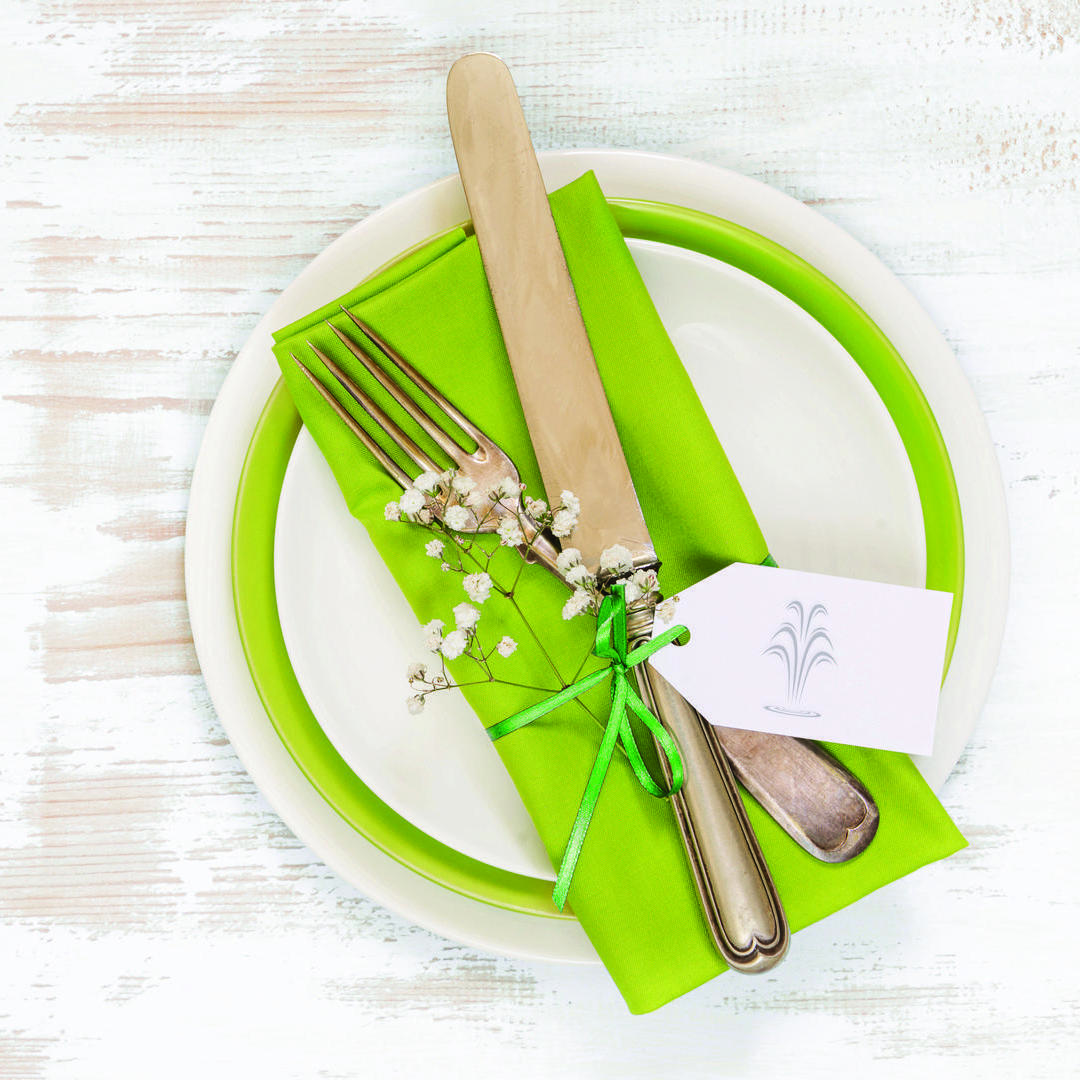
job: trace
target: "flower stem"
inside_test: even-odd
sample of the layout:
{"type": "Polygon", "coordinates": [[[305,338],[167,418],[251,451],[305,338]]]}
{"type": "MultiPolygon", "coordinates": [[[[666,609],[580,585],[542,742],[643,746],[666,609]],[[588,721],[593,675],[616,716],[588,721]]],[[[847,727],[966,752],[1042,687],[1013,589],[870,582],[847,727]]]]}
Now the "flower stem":
{"type": "Polygon", "coordinates": [[[464,687],[496,684],[536,691],[549,694],[558,693],[560,688],[547,687],[506,680],[493,676],[487,679],[481,679],[452,684],[441,689],[459,689],[464,687]]]}
{"type": "Polygon", "coordinates": [[[563,689],[569,684],[563,681],[563,677],[556,664],[544,646],[542,640],[535,630],[512,592],[504,592],[505,597],[513,607],[551,669],[559,681],[563,689]]]}
{"type": "Polygon", "coordinates": [[[576,669],[571,682],[576,682],[581,676],[590,658],[594,654],[591,646],[584,656],[576,669]]]}
{"type": "MultiPolygon", "coordinates": [[[[565,689],[571,683],[576,681],[584,664],[588,660],[583,661],[578,673],[569,683],[565,681],[555,662],[545,648],[539,636],[533,628],[527,617],[514,596],[506,593],[508,600],[516,610],[521,620],[537,645],[559,682],[561,689],[565,689]]],[[[606,726],[586,704],[576,697],[573,702],[581,709],[602,729],[606,726]]],[[[619,748],[621,752],[625,753],[620,744],[619,748]]]]}

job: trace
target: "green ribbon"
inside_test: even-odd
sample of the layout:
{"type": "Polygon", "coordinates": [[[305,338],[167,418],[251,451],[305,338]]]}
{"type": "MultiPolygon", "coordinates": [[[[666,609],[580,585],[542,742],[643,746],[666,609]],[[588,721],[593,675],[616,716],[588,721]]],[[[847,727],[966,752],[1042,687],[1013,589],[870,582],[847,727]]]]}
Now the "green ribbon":
{"type": "Polygon", "coordinates": [[[624,585],[618,584],[604,599],[600,608],[593,652],[599,658],[609,660],[609,665],[587,675],[550,697],[487,728],[488,736],[494,741],[540,719],[610,677],[611,706],[607,723],[559,868],[552,898],[559,911],[563,909],[574,872],[616,744],[621,742],[638,781],[649,794],[657,798],[666,798],[680,790],[685,777],[677,743],[645,705],[631,684],[629,670],[688,631],[686,627],[677,625],[628,652],[624,585]],[[643,760],[627,716],[628,707],[651,732],[669,764],[672,778],[670,789],[665,790],[653,780],[643,760]]]}

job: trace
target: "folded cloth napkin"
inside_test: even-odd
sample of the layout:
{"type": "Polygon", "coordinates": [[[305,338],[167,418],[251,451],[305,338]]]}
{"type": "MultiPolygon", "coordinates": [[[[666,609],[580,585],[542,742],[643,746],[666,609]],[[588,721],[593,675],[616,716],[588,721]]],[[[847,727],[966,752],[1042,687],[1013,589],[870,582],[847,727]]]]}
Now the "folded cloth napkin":
{"type": "MultiPolygon", "coordinates": [[[[343,303],[385,337],[513,458],[532,496],[543,490],[475,240],[460,230],[439,239],[326,307],[275,334],[275,351],[296,405],[336,476],[351,512],[363,523],[421,622],[450,618],[451,607],[465,599],[460,574],[446,573],[423,551],[428,535],[416,526],[384,520],[384,506],[400,492],[320,399],[289,357],[292,352],[318,367],[305,343],[312,340],[364,384],[375,387],[323,323],[327,318],[346,328],[343,303]]],[[[662,561],[661,586],[668,596],[735,561],[762,563],[768,547],[705,413],[654,307],[592,173],[551,194],[551,206],[596,358],[644,512],[662,561]]],[[[649,1012],[725,970],[707,931],[669,804],[641,789],[624,757],[615,755],[569,892],[571,906],[632,1011],[649,1012]]],[[[906,755],[842,746],[829,747],[873,793],[882,814],[878,833],[867,851],[847,864],[827,865],[806,854],[749,798],[748,810],[795,931],[916,868],[964,847],[962,837],[906,755]]],[[[573,703],[495,743],[555,866],[561,857],[601,735],[601,727],[573,703]]],[[[592,644],[593,619],[562,620],[563,587],[540,568],[527,567],[515,594],[568,682],[592,644]]],[[[479,629],[488,646],[507,633],[522,644],[500,667],[505,679],[553,687],[550,665],[509,604],[495,594],[485,603],[479,629]]],[[[463,691],[485,727],[546,696],[528,689],[483,684],[463,691]]],[[[358,718],[358,722],[438,724],[438,694],[420,716],[358,718]]],[[[602,686],[591,700],[596,716],[606,717],[606,694],[602,686]]],[[[392,405],[394,416],[423,441],[414,424],[392,405]]],[[[511,549],[496,557],[511,564],[518,558],[511,549]]],[[[736,727],[738,717],[715,718],[736,727]]]]}

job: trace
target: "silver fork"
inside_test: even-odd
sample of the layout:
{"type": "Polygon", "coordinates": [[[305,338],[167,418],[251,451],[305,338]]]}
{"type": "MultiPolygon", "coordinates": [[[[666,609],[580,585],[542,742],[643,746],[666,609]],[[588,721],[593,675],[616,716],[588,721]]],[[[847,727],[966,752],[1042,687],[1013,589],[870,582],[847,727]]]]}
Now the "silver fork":
{"type": "MultiPolygon", "coordinates": [[[[520,547],[530,560],[541,564],[563,579],[556,562],[560,550],[525,513],[519,516],[503,501],[493,498],[491,493],[504,478],[520,484],[519,472],[510,457],[475,425],[369,325],[342,306],[342,310],[359,331],[383,353],[389,363],[413,383],[476,444],[476,450],[468,452],[434,421],[365,350],[327,319],[326,324],[346,348],[451,461],[461,477],[475,484],[477,495],[466,504],[452,497],[431,504],[432,513],[440,515],[453,504],[462,505],[472,516],[477,532],[495,532],[503,519],[511,515],[524,523],[525,543],[520,547]]],[[[396,423],[329,355],[308,339],[306,344],[336,381],[419,470],[441,473],[444,469],[396,423]]],[[[315,374],[294,354],[289,354],[322,397],[403,490],[412,487],[413,479],[348,412],[315,374]]]]}

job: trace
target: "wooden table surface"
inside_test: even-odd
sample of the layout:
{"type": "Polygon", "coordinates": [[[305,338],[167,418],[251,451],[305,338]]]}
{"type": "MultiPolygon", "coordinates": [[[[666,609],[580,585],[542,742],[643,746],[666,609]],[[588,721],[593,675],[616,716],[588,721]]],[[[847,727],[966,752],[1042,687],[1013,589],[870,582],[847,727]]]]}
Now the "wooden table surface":
{"type": "Polygon", "coordinates": [[[687,4],[609,0],[481,4],[452,1],[9,0],[3,6],[3,396],[0,405],[3,701],[0,754],[0,1078],[288,1077],[1069,1076],[1077,1074],[1077,841],[1072,827],[1080,733],[1078,637],[1080,518],[1080,7],[1075,0],[737,0],[687,4]],[[629,1017],[602,970],[516,962],[465,948],[409,924],[344,884],[289,833],[240,766],[207,695],[190,638],[182,572],[187,491],[206,418],[234,355],[277,293],[330,241],[376,207],[455,168],[443,110],[444,76],[454,57],[480,47],[501,53],[514,69],[538,147],[639,147],[712,161],[765,181],[819,209],[876,251],[925,305],[953,345],[987,415],[1007,488],[1014,543],[1013,600],[1000,667],[975,736],[942,796],[972,846],[800,934],[788,962],[758,981],[726,976],[649,1017],[629,1017]]]}

